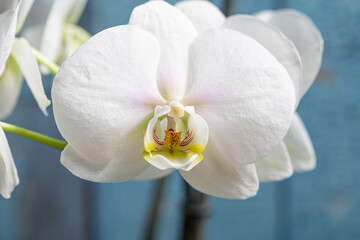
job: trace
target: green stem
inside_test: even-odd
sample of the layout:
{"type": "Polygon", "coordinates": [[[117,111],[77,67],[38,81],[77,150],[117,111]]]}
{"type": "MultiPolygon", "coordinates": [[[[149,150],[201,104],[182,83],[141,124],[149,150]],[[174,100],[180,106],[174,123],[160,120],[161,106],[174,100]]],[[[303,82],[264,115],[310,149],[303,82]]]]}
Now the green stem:
{"type": "Polygon", "coordinates": [[[47,136],[33,131],[29,130],[10,124],[3,122],[0,121],[0,126],[4,131],[12,133],[29,139],[40,143],[48,146],[62,151],[65,147],[67,144],[66,142],[50,137],[47,136]]]}
{"type": "Polygon", "coordinates": [[[59,66],[55,63],[49,59],[43,54],[41,52],[34,48],[32,48],[34,54],[38,62],[39,63],[43,65],[47,68],[48,68],[50,72],[54,75],[56,75],[59,70],[59,66]]]}

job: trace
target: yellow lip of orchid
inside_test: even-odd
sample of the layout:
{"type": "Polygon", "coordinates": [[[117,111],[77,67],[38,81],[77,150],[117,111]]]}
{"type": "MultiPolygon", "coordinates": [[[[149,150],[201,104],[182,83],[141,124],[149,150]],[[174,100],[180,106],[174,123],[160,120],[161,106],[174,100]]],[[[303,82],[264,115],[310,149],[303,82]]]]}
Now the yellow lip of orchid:
{"type": "Polygon", "coordinates": [[[208,131],[206,121],[201,122],[206,125],[205,138],[195,138],[198,129],[197,122],[193,120],[195,112],[193,107],[184,107],[180,101],[176,100],[170,100],[164,107],[157,106],[153,119],[149,121],[148,128],[144,137],[144,146],[145,150],[142,155],[144,159],[154,166],[160,169],[176,168],[188,171],[201,162],[203,157],[200,153],[205,150],[206,145],[208,138],[208,131]],[[166,122],[166,124],[161,123],[160,118],[165,118],[161,120],[166,122]],[[182,134],[183,130],[186,134],[182,134]],[[186,124],[180,124],[185,122],[186,124]],[[202,140],[199,142],[196,140],[202,140]]]}

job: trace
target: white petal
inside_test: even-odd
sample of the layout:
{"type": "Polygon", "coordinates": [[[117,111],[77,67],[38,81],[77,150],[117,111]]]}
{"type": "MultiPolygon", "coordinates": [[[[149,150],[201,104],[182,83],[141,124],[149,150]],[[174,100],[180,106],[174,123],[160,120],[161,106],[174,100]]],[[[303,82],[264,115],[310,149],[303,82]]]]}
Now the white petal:
{"type": "Polygon", "coordinates": [[[41,75],[37,61],[33,54],[32,49],[28,42],[24,38],[20,38],[15,40],[13,49],[12,54],[20,69],[34,97],[38,105],[43,113],[47,116],[46,108],[51,104],[50,100],[46,97],[43,86],[42,82],[41,75]]]}
{"type": "Polygon", "coordinates": [[[183,147],[184,152],[185,151],[190,150],[190,151],[198,153],[202,152],[205,148],[208,142],[209,136],[209,129],[208,125],[204,119],[199,115],[196,113],[194,107],[191,107],[187,106],[186,108],[185,106],[185,111],[190,114],[189,118],[188,119],[187,127],[188,131],[193,131],[194,135],[194,136],[191,142],[187,145],[183,147]]]}
{"type": "Polygon", "coordinates": [[[291,161],[291,159],[285,144],[282,141],[274,150],[271,154],[262,160],[255,163],[258,175],[260,182],[264,182],[279,181],[286,179],[293,175],[293,167],[291,161]]]}
{"type": "Polygon", "coordinates": [[[38,24],[25,28],[27,29],[24,29],[21,35],[31,44],[31,46],[37,49],[41,48],[40,47],[41,40],[44,29],[44,25],[42,24],[38,24]]]}
{"type": "Polygon", "coordinates": [[[186,90],[188,74],[188,48],[196,36],[197,32],[194,26],[187,17],[178,10],[167,3],[163,1],[152,1],[139,6],[134,9],[131,15],[129,23],[130,24],[137,26],[150,32],[156,36],[159,41],[161,49],[161,56],[158,68],[158,75],[157,82],[159,90],[164,98],[168,100],[174,99],[181,100],[186,90]]]}
{"type": "Polygon", "coordinates": [[[22,85],[23,79],[21,72],[12,56],[10,56],[7,61],[6,68],[2,76],[0,76],[0,119],[4,119],[10,115],[14,109],[18,100],[22,85]]]}
{"type": "Polygon", "coordinates": [[[0,51],[0,76],[4,72],[6,62],[8,58],[13,47],[13,43],[15,38],[15,34],[16,24],[19,7],[16,1],[6,1],[0,4],[1,5],[0,14],[0,51]]]}
{"type": "Polygon", "coordinates": [[[144,180],[149,180],[158,179],[167,176],[173,172],[175,170],[173,169],[161,170],[151,165],[149,165],[149,167],[143,172],[134,178],[132,179],[141,181],[144,180]]]}
{"type": "Polygon", "coordinates": [[[16,33],[19,33],[22,28],[25,21],[32,6],[34,2],[34,0],[20,0],[19,13],[17,19],[16,33]]]}
{"type": "Polygon", "coordinates": [[[313,170],[316,166],[316,157],[312,142],[308,133],[301,119],[298,114],[295,114],[289,131],[284,139],[284,141],[288,149],[295,172],[301,172],[313,170]]]}
{"type": "MultiPolygon", "coordinates": [[[[157,147],[159,147],[155,141],[153,132],[156,127],[159,118],[167,114],[171,111],[171,108],[169,106],[165,105],[166,106],[156,106],[155,110],[154,117],[148,122],[144,138],[144,141],[145,151],[150,152],[156,148],[157,147]]],[[[158,136],[160,140],[164,140],[158,135],[156,136],[158,136]]]]}
{"type": "Polygon", "coordinates": [[[16,8],[19,3],[19,0],[2,0],[0,6],[0,14],[6,13],[5,12],[16,8]]]}
{"type": "Polygon", "coordinates": [[[91,35],[85,30],[77,25],[71,24],[66,24],[65,26],[64,33],[65,37],[64,42],[63,56],[60,58],[60,62],[64,61],[70,56],[85,42],[90,39],[91,35]]]}
{"type": "MultiPolygon", "coordinates": [[[[24,24],[21,35],[24,36],[23,32],[29,30],[27,29],[38,25],[42,25],[43,28],[45,24],[51,8],[54,0],[35,0],[33,4],[24,24]]],[[[38,36],[41,37],[41,36],[42,35],[38,36]]]]}
{"type": "Polygon", "coordinates": [[[272,152],[274,147],[279,144],[287,132],[291,122],[295,106],[294,86],[285,68],[268,51],[252,38],[230,29],[215,29],[202,32],[194,42],[190,50],[190,73],[192,85],[189,94],[184,100],[184,105],[194,105],[198,114],[202,116],[209,126],[210,136],[212,135],[224,152],[225,158],[240,164],[248,164],[262,159],[272,152]]]}
{"type": "Polygon", "coordinates": [[[47,19],[42,37],[40,51],[52,61],[56,62],[61,54],[62,40],[63,30],[63,26],[72,9],[74,5],[76,0],[54,0],[54,1],[47,19]]]}
{"type": "Polygon", "coordinates": [[[177,151],[172,152],[166,151],[153,151],[150,155],[150,153],[144,151],[143,154],[144,159],[150,163],[150,164],[159,169],[162,170],[177,169],[185,171],[189,171],[202,161],[203,157],[201,154],[198,154],[191,152],[186,153],[177,151]]]}
{"type": "Polygon", "coordinates": [[[182,1],[175,4],[176,8],[183,12],[191,21],[199,32],[212,28],[221,27],[225,20],[225,16],[215,5],[208,1],[182,1]]]}
{"type": "Polygon", "coordinates": [[[260,19],[265,22],[269,22],[273,16],[275,12],[274,10],[264,10],[259,12],[255,14],[254,15],[254,16],[260,19]]]}
{"type": "Polygon", "coordinates": [[[118,155],[109,161],[108,164],[102,164],[102,158],[97,161],[92,160],[86,158],[69,145],[67,145],[61,155],[61,163],[76,176],[83,179],[96,182],[120,182],[127,181],[132,179],[148,168],[148,163],[141,158],[141,152],[137,149],[142,147],[138,142],[138,138],[141,138],[141,132],[136,132],[128,136],[127,142],[120,147],[118,155]]]}
{"type": "Polygon", "coordinates": [[[302,95],[302,87],[303,83],[302,76],[303,74],[302,69],[302,65],[301,61],[300,56],[295,46],[291,40],[290,40],[277,29],[254,17],[245,15],[235,15],[228,18],[224,24],[224,27],[233,29],[241,32],[253,38],[257,41],[275,56],[278,61],[285,67],[289,74],[294,84],[295,88],[295,92],[297,99],[297,104],[298,104],[302,95]]]}
{"type": "MultiPolygon", "coordinates": [[[[291,9],[284,9],[282,10],[274,11],[271,18],[268,16],[267,22],[281,30],[287,37],[293,41],[300,54],[301,59],[303,63],[303,94],[305,94],[314,81],[320,69],[323,55],[324,42],[321,33],[312,20],[304,14],[298,11],[291,9]]],[[[266,16],[261,18],[266,19],[266,16]]]]}
{"type": "Polygon", "coordinates": [[[7,199],[11,197],[11,194],[15,187],[19,184],[19,180],[16,167],[11,153],[9,145],[4,132],[2,128],[0,126],[0,193],[3,197],[7,199]]]}
{"type": "Polygon", "coordinates": [[[254,164],[245,165],[235,164],[231,161],[228,161],[221,152],[216,143],[210,138],[208,146],[203,153],[204,157],[203,161],[196,166],[190,171],[180,171],[185,180],[194,188],[201,192],[214,196],[225,198],[238,199],[245,199],[256,195],[259,187],[259,183],[254,164]]]}
{"type": "MultiPolygon", "coordinates": [[[[56,122],[61,133],[68,143],[88,161],[103,168],[112,164],[112,159],[117,159],[115,165],[119,168],[126,170],[131,162],[140,160],[149,166],[142,157],[143,145],[143,133],[156,105],[164,105],[165,101],[161,97],[157,90],[156,83],[156,70],[160,52],[156,39],[148,33],[134,26],[119,26],[102,31],[85,43],[63,64],[54,80],[52,91],[54,113],[56,122]],[[129,142],[128,136],[136,136],[137,139],[129,142]],[[135,142],[135,147],[131,146],[135,142]]],[[[103,179],[97,181],[112,181],[112,175],[102,175],[103,179]]],[[[94,179],[91,175],[86,179],[94,179]]],[[[63,164],[67,161],[63,158],[63,164]]],[[[69,169],[73,172],[77,170],[69,169]]],[[[70,165],[64,165],[70,168],[70,165]]],[[[115,176],[121,179],[121,176],[115,176]]]]}
{"type": "MultiPolygon", "coordinates": [[[[87,0],[69,0],[73,2],[72,5],[71,10],[69,14],[66,19],[68,23],[76,23],[79,21],[82,14],[86,6],[87,2],[87,0]]],[[[65,0],[61,0],[63,1],[65,0]]]]}

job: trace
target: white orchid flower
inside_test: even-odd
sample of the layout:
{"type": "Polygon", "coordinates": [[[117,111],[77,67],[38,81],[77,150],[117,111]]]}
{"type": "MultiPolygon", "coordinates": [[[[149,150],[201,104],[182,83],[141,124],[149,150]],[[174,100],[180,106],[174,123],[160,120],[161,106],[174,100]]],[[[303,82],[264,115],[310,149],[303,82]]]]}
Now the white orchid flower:
{"type": "MultiPolygon", "coordinates": [[[[276,11],[264,11],[256,15],[258,18],[246,15],[236,15],[226,18],[220,10],[214,5],[207,1],[184,1],[176,4],[177,8],[187,15],[199,31],[203,31],[213,28],[230,28],[246,34],[254,39],[270,51],[287,70],[296,87],[298,100],[302,97],[313,83],[321,65],[323,49],[323,40],[319,31],[311,20],[303,14],[297,11],[288,9],[276,11]],[[301,80],[303,77],[303,87],[301,80]]],[[[285,138],[273,152],[263,160],[256,163],[259,179],[264,182],[281,180],[291,176],[294,170],[298,172],[313,170],[316,164],[316,158],[310,137],[299,116],[295,114],[289,131],[285,138]]]]}
{"type": "Polygon", "coordinates": [[[4,119],[13,111],[18,99],[24,77],[36,101],[43,113],[47,116],[46,108],[49,106],[50,102],[45,95],[38,65],[35,57],[32,52],[32,49],[28,42],[23,38],[15,38],[15,34],[19,32],[33,1],[31,0],[24,0],[20,1],[16,0],[8,0],[0,2],[0,119],[4,119]]]}
{"type": "Polygon", "coordinates": [[[68,143],[61,156],[61,163],[78,177],[97,182],[121,182],[133,179],[149,179],[161,177],[176,169],[191,186],[202,192],[219,197],[243,199],[255,195],[259,184],[254,163],[268,155],[283,138],[288,130],[295,110],[297,88],[286,70],[272,54],[252,38],[231,29],[214,29],[199,33],[187,17],[174,7],[162,1],[151,1],[134,9],[128,25],[113,27],[99,33],[86,42],[63,64],[54,80],[52,91],[54,114],[58,128],[68,143]]]}
{"type": "MultiPolygon", "coordinates": [[[[67,58],[82,44],[90,38],[90,34],[79,26],[77,24],[82,14],[88,0],[38,0],[34,5],[29,17],[29,21],[23,34],[29,40],[31,44],[38,48],[48,59],[59,64],[60,64],[67,58]]],[[[43,73],[48,73],[48,70],[42,68],[43,73]]]]}
{"type": "Polygon", "coordinates": [[[15,187],[19,184],[19,180],[16,167],[11,153],[9,145],[4,132],[2,128],[0,126],[0,193],[4,198],[9,199],[11,196],[11,194],[15,187]]]}

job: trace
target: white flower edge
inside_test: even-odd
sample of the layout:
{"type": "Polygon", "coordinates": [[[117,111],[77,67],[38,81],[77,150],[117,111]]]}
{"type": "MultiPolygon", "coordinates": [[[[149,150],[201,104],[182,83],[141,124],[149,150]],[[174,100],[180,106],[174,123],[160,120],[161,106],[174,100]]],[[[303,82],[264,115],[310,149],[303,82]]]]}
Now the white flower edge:
{"type": "Polygon", "coordinates": [[[282,141],[274,150],[271,154],[262,160],[255,163],[258,176],[260,182],[266,182],[279,181],[283,180],[292,176],[294,171],[290,156],[287,147],[282,141]]]}
{"type": "Polygon", "coordinates": [[[257,13],[255,16],[267,23],[277,28],[294,43],[300,55],[303,65],[303,85],[302,96],[306,93],[315,80],[321,66],[324,48],[324,41],[320,31],[312,20],[308,16],[303,13],[293,9],[281,9],[279,10],[268,10],[257,13]]]}
{"type": "Polygon", "coordinates": [[[46,117],[48,114],[46,108],[50,105],[50,101],[47,97],[44,91],[41,74],[39,68],[36,58],[34,55],[31,47],[27,40],[23,38],[16,38],[14,42],[13,50],[12,51],[12,55],[17,63],[17,64],[35,99],[39,107],[46,117]]]}
{"type": "Polygon", "coordinates": [[[79,19],[85,7],[87,0],[54,0],[52,5],[46,22],[41,36],[40,45],[40,51],[52,61],[57,63],[62,53],[62,48],[63,30],[65,24],[69,24],[76,23],[79,19]]]}
{"type": "Polygon", "coordinates": [[[13,111],[18,101],[22,86],[23,82],[23,77],[20,70],[17,65],[16,60],[15,62],[14,57],[10,56],[7,61],[6,67],[3,73],[0,77],[0,119],[4,119],[10,115],[13,111]]]}
{"type": "Polygon", "coordinates": [[[0,31],[2,34],[2,39],[3,37],[0,47],[0,75],[2,75],[4,70],[6,66],[6,62],[11,52],[13,45],[13,44],[15,37],[15,33],[18,13],[19,11],[19,2],[13,1],[12,4],[9,4],[9,9],[0,14],[0,31]]]}
{"type": "Polygon", "coordinates": [[[297,49],[291,40],[275,27],[268,24],[253,16],[240,14],[234,15],[227,18],[224,15],[215,5],[208,1],[191,0],[179,2],[175,6],[189,18],[199,31],[203,31],[214,28],[229,28],[240,32],[254,39],[274,55],[277,59],[287,70],[294,84],[297,99],[296,104],[297,106],[302,96],[303,80],[303,66],[297,49]]]}
{"type": "Polygon", "coordinates": [[[283,141],[279,146],[275,148],[272,154],[260,161],[256,163],[259,180],[262,182],[281,181],[292,176],[293,172],[307,172],[315,169],[316,165],[316,154],[311,139],[307,130],[299,115],[296,113],[293,118],[291,126],[283,141]]]}
{"type": "Polygon", "coordinates": [[[30,11],[33,5],[34,1],[35,0],[20,0],[19,12],[17,18],[16,33],[19,33],[21,30],[30,11]]]}
{"type": "Polygon", "coordinates": [[[20,30],[33,3],[33,0],[24,0],[22,1],[13,1],[12,5],[10,4],[10,9],[0,14],[0,22],[2,22],[0,31],[4,32],[4,41],[2,42],[0,54],[0,77],[1,81],[0,86],[1,97],[0,110],[0,118],[3,119],[9,116],[15,107],[18,99],[22,84],[22,78],[24,77],[30,88],[42,112],[47,115],[46,109],[50,103],[44,92],[41,76],[36,58],[33,54],[32,49],[28,42],[24,38],[15,39],[16,28],[20,30]]]}
{"type": "Polygon", "coordinates": [[[298,114],[296,113],[293,118],[291,126],[287,134],[284,139],[284,142],[287,148],[290,155],[293,167],[295,172],[304,172],[313,170],[316,166],[316,156],[314,148],[311,139],[307,130],[303,122],[298,114]]]}
{"type": "Polygon", "coordinates": [[[0,193],[4,198],[9,199],[15,187],[19,184],[19,180],[17,171],[12,155],[7,139],[4,132],[2,128],[0,126],[0,193]]]}

